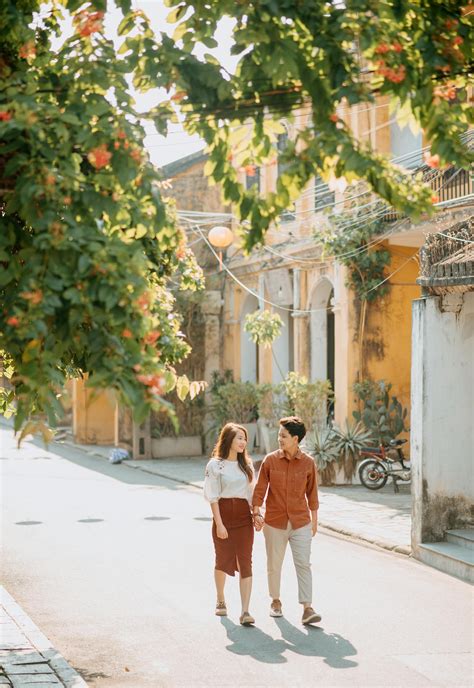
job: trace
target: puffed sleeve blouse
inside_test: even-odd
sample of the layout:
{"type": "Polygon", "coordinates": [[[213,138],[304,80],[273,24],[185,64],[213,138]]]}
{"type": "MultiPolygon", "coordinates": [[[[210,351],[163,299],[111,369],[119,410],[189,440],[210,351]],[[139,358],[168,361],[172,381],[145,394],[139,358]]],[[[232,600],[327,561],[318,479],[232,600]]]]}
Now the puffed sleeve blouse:
{"type": "Polygon", "coordinates": [[[246,499],[251,506],[253,493],[255,485],[255,475],[254,473],[251,483],[236,461],[223,460],[218,458],[211,458],[206,467],[204,485],[204,497],[210,503],[216,503],[221,498],[239,498],[246,499]]]}

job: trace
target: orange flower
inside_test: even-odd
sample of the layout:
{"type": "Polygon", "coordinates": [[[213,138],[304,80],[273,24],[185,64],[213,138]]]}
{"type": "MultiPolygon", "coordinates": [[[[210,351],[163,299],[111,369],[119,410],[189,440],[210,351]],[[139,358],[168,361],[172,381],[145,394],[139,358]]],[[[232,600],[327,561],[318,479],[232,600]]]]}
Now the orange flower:
{"type": "Polygon", "coordinates": [[[29,301],[34,305],[38,305],[43,299],[43,294],[41,290],[37,288],[37,290],[29,292],[24,292],[20,293],[20,296],[24,299],[29,301]]]}
{"type": "Polygon", "coordinates": [[[69,206],[71,205],[72,201],[72,200],[71,196],[65,196],[63,199],[63,201],[64,205],[69,206]]]}
{"type": "Polygon", "coordinates": [[[144,342],[149,345],[153,345],[161,335],[161,332],[157,331],[153,332],[151,332],[147,334],[144,338],[144,342]]]}
{"type": "Polygon", "coordinates": [[[339,121],[339,118],[337,114],[336,113],[332,113],[329,117],[330,121],[336,123],[339,121]]]}
{"type": "Polygon", "coordinates": [[[124,131],[122,130],[118,130],[117,135],[118,138],[121,139],[125,139],[126,137],[126,135],[124,131]]]}
{"type": "Polygon", "coordinates": [[[89,161],[94,168],[100,169],[108,165],[112,156],[112,155],[107,149],[106,145],[103,144],[95,148],[90,151],[87,156],[89,161]]]}
{"type": "Polygon", "coordinates": [[[149,292],[145,292],[139,296],[136,303],[140,307],[142,311],[146,311],[149,309],[150,303],[150,296],[149,292]]]}
{"type": "Polygon", "coordinates": [[[90,12],[85,10],[78,13],[74,19],[74,23],[76,24],[78,33],[82,37],[87,37],[94,33],[103,31],[103,22],[104,12],[90,12]]]}
{"type": "Polygon", "coordinates": [[[384,54],[390,51],[390,46],[386,43],[379,43],[375,49],[375,53],[378,54],[384,54]]]}
{"type": "Polygon", "coordinates": [[[36,55],[36,50],[35,43],[32,39],[21,46],[18,53],[20,58],[25,59],[33,59],[36,55]]]}
{"type": "Polygon", "coordinates": [[[142,154],[141,152],[137,147],[130,152],[130,156],[138,165],[142,160],[142,154]]]}
{"type": "Polygon", "coordinates": [[[429,167],[434,168],[439,168],[440,164],[440,158],[438,154],[432,155],[428,152],[426,152],[424,156],[425,162],[429,167]]]}
{"type": "Polygon", "coordinates": [[[45,185],[48,186],[54,186],[56,183],[56,177],[52,174],[48,174],[45,179],[45,185]]]}
{"type": "Polygon", "coordinates": [[[452,42],[454,46],[458,46],[463,44],[464,41],[462,37],[460,36],[456,36],[452,42]]]}
{"type": "Polygon", "coordinates": [[[125,338],[132,338],[133,335],[131,331],[127,328],[125,328],[122,332],[122,336],[125,338]]]}
{"type": "Polygon", "coordinates": [[[20,323],[20,319],[15,316],[10,316],[6,321],[8,325],[9,325],[13,327],[18,327],[20,323]]]}
{"type": "Polygon", "coordinates": [[[256,168],[255,165],[250,165],[252,164],[245,166],[244,171],[245,169],[245,174],[248,176],[254,176],[256,172],[256,168]]]}
{"type": "Polygon", "coordinates": [[[394,42],[396,43],[392,44],[392,48],[395,52],[399,53],[402,52],[403,48],[403,46],[398,42],[394,42]]]}
{"type": "Polygon", "coordinates": [[[184,91],[177,91],[171,98],[171,100],[177,102],[181,101],[182,99],[186,97],[186,92],[184,91]]]}
{"type": "Polygon", "coordinates": [[[431,197],[431,202],[434,204],[439,203],[440,199],[438,195],[434,194],[431,197]]]}
{"type": "Polygon", "coordinates": [[[10,112],[6,111],[0,111],[0,121],[7,121],[11,120],[12,116],[12,115],[10,112]]]}

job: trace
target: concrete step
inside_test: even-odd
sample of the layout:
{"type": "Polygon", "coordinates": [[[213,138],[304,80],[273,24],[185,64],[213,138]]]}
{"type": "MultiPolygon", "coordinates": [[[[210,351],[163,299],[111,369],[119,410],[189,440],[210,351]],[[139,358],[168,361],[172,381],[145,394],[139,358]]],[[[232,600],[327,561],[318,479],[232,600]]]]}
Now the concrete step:
{"type": "Polygon", "coordinates": [[[474,550],[474,528],[465,528],[461,529],[457,529],[451,530],[446,531],[447,541],[454,544],[464,547],[470,550],[474,550]]]}
{"type": "Polygon", "coordinates": [[[463,546],[455,544],[451,542],[437,542],[435,543],[423,543],[419,545],[419,554],[418,558],[423,562],[437,569],[468,582],[474,583],[474,552],[463,546]]]}

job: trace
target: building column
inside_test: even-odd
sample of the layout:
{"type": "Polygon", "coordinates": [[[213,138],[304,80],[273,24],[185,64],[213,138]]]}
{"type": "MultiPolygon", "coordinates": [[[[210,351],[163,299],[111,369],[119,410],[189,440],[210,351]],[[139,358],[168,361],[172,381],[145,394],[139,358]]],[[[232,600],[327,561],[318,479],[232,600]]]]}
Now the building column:
{"type": "MultiPolygon", "coordinates": [[[[221,324],[222,302],[221,293],[215,290],[206,292],[202,306],[205,324],[205,358],[204,377],[206,382],[210,384],[213,371],[217,370],[221,371],[221,324]]],[[[210,449],[214,439],[206,432],[212,424],[212,419],[208,411],[206,411],[204,423],[206,450],[210,449]]],[[[210,397],[206,392],[206,406],[210,406],[210,397]]]]}

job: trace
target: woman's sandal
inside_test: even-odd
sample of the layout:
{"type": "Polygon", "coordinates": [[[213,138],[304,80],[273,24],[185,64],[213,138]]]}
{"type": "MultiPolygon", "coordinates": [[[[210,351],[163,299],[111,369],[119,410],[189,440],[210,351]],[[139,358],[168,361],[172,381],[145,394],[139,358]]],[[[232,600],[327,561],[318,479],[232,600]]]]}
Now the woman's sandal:
{"type": "Polygon", "coordinates": [[[248,613],[250,612],[245,612],[240,616],[239,620],[241,625],[247,626],[251,625],[255,623],[255,619],[248,613]]]}
{"type": "Polygon", "coordinates": [[[218,616],[227,616],[227,610],[225,601],[217,601],[215,610],[215,614],[218,616]]]}

